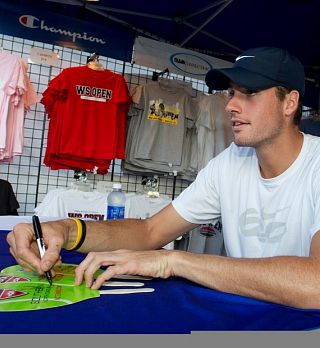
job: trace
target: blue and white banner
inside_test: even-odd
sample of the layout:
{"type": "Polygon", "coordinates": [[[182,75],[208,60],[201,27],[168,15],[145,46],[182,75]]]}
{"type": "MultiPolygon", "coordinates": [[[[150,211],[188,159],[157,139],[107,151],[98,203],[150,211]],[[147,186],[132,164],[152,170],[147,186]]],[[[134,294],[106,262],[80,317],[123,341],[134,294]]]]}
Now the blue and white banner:
{"type": "Polygon", "coordinates": [[[0,3],[0,33],[18,37],[52,44],[88,52],[98,52],[100,56],[105,56],[129,62],[132,58],[134,35],[120,27],[116,27],[109,24],[97,24],[79,19],[75,16],[62,15],[52,12],[41,10],[29,6],[27,1],[25,7],[13,5],[9,3],[0,3]]]}
{"type": "Polygon", "coordinates": [[[161,70],[168,68],[171,73],[176,73],[176,74],[190,77],[201,80],[204,80],[207,72],[214,68],[222,68],[231,66],[233,63],[210,56],[176,46],[146,38],[140,36],[136,38],[134,45],[134,51],[133,62],[136,64],[161,70]]]}

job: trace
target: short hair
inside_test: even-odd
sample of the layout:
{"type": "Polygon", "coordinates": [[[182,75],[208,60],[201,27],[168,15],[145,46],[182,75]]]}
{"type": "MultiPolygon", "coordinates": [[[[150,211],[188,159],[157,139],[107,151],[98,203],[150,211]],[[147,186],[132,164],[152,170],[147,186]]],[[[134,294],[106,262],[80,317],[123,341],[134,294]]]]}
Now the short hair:
{"type": "MultiPolygon", "coordinates": [[[[301,98],[299,98],[298,106],[293,118],[293,122],[295,125],[299,125],[301,120],[303,108],[303,104],[301,98]]],[[[276,95],[279,100],[282,101],[284,100],[286,95],[291,92],[291,90],[285,87],[281,86],[276,86],[276,95]]]]}

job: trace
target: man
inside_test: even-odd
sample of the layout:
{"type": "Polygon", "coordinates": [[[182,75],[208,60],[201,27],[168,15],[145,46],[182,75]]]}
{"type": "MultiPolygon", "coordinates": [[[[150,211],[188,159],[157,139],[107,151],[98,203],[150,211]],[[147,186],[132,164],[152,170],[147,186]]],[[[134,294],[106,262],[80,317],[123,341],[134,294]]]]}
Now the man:
{"type": "Polygon", "coordinates": [[[235,143],[212,160],[199,174],[196,180],[176,199],[159,213],[146,220],[127,219],[122,221],[86,222],[87,233],[85,240],[74,222],[70,219],[43,224],[43,233],[47,248],[46,254],[40,262],[31,226],[23,224],[17,225],[7,238],[12,253],[18,262],[27,270],[48,271],[59,259],[60,249],[78,247],[80,239],[84,240],[79,250],[88,254],[76,271],[76,285],[85,280],[87,287],[99,288],[103,282],[117,274],[135,274],[165,278],[172,276],[180,276],[214,289],[297,307],[310,308],[320,308],[320,175],[320,142],[318,138],[300,133],[298,129],[301,114],[304,91],[304,71],[300,62],[283,49],[263,47],[248,50],[238,57],[232,68],[212,70],[207,76],[207,84],[214,89],[228,89],[230,97],[226,109],[229,114],[234,133],[235,143]],[[222,220],[227,257],[187,253],[182,251],[158,250],[163,246],[197,225],[212,222],[218,218],[222,220]],[[101,266],[109,266],[103,274],[94,280],[92,275],[101,266]]]}

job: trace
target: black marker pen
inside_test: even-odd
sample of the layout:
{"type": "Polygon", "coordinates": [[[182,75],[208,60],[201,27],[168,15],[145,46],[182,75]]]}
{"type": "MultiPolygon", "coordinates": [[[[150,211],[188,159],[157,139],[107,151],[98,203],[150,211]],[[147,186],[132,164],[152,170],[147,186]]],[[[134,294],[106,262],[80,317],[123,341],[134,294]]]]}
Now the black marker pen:
{"type": "MultiPolygon", "coordinates": [[[[42,231],[40,222],[38,216],[34,215],[33,217],[32,215],[32,220],[34,232],[38,246],[41,258],[44,256],[45,252],[45,247],[43,239],[42,231]]],[[[48,281],[51,286],[52,284],[52,276],[50,270],[45,272],[46,278],[48,281]]]]}

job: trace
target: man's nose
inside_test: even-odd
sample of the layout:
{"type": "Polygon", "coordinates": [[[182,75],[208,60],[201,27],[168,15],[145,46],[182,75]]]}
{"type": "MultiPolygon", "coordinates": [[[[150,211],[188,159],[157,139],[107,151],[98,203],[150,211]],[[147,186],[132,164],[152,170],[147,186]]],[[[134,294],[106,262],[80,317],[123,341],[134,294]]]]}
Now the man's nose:
{"type": "Polygon", "coordinates": [[[230,115],[234,113],[240,113],[241,111],[241,107],[240,102],[236,96],[233,96],[228,102],[226,105],[225,109],[228,114],[230,115]]]}

